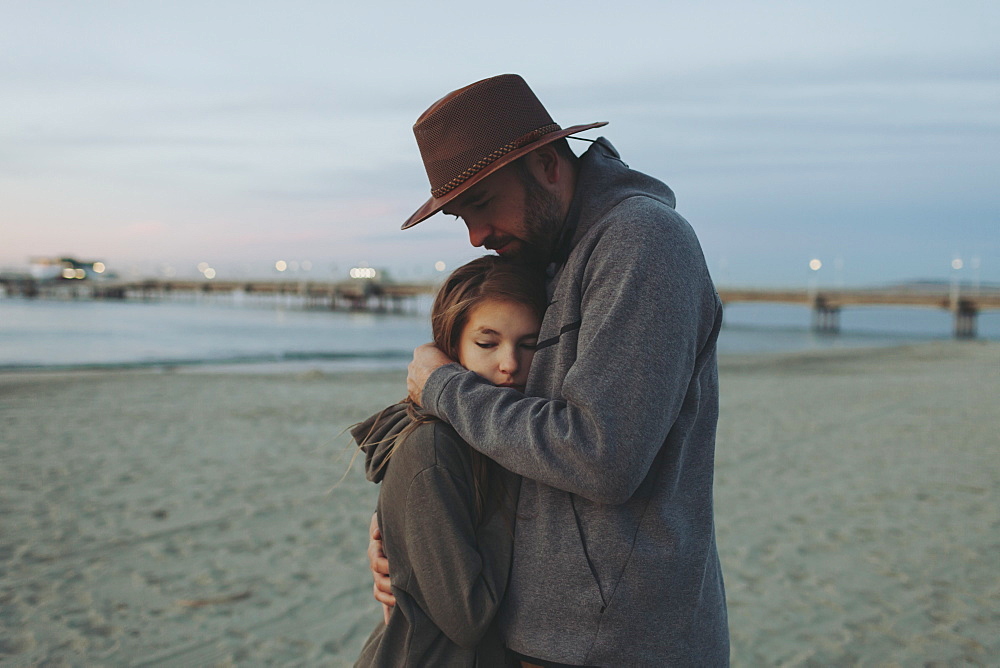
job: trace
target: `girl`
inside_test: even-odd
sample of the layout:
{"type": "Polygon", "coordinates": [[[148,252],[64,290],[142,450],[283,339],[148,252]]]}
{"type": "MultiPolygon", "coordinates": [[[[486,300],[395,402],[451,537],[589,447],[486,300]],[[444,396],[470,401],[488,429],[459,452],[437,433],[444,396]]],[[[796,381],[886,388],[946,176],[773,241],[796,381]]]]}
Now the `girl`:
{"type": "MultiPolygon", "coordinates": [[[[406,402],[389,407],[355,427],[351,433],[365,453],[368,479],[381,484],[377,512],[396,602],[386,623],[380,623],[368,639],[356,666],[505,666],[505,649],[494,620],[506,587],[510,564],[515,502],[520,479],[470,448],[448,425],[420,412],[414,404],[406,402]]],[[[450,357],[494,384],[523,391],[546,304],[543,274],[496,256],[484,256],[457,269],[440,289],[431,312],[434,343],[450,357]]]]}

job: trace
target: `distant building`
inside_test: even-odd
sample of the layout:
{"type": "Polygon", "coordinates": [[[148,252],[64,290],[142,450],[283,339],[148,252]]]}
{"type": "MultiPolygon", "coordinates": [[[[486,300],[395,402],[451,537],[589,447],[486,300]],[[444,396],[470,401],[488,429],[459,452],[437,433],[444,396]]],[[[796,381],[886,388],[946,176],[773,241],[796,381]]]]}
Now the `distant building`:
{"type": "Polygon", "coordinates": [[[93,279],[105,279],[113,277],[107,271],[106,265],[102,261],[84,262],[71,258],[32,257],[30,261],[30,272],[32,277],[40,281],[80,280],[93,279]]]}

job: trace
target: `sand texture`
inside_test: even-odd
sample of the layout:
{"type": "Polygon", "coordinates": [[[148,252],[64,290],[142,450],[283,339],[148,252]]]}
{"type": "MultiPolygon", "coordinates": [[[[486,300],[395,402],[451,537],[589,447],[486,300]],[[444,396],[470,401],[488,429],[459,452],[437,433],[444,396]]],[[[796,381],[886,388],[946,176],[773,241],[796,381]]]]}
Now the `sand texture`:
{"type": "Polygon", "coordinates": [[[715,489],[719,540],[729,603],[734,665],[777,665],[1000,665],[1000,412],[1000,344],[944,343],[912,348],[807,355],[721,364],[722,400],[715,489]]]}
{"type": "MultiPolygon", "coordinates": [[[[379,615],[365,561],[366,530],[378,489],[364,480],[359,465],[338,485],[351,451],[342,430],[402,395],[404,374],[398,372],[270,375],[144,371],[0,375],[0,665],[185,666],[246,665],[350,665],[379,615]]],[[[1000,344],[944,342],[909,348],[723,359],[722,398],[716,485],[718,536],[726,579],[735,665],[998,665],[1000,655],[1000,344]]]]}

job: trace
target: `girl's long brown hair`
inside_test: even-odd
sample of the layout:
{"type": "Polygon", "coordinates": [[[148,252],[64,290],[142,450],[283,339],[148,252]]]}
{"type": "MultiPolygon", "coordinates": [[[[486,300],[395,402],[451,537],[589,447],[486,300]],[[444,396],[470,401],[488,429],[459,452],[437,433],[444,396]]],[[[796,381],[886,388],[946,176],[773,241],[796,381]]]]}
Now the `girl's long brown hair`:
{"type": "MultiPolygon", "coordinates": [[[[458,360],[461,335],[472,311],[485,301],[508,301],[528,307],[541,319],[547,304],[544,282],[544,273],[538,268],[496,256],[483,256],[460,267],[453,272],[438,291],[432,308],[431,319],[434,344],[453,360],[458,360]]],[[[495,475],[491,475],[493,461],[470,447],[472,466],[476,516],[481,524],[501,505],[502,497],[508,493],[495,475]]],[[[423,412],[407,398],[407,412],[412,422],[395,437],[381,466],[384,466],[409,435],[422,424],[437,420],[423,412]]]]}

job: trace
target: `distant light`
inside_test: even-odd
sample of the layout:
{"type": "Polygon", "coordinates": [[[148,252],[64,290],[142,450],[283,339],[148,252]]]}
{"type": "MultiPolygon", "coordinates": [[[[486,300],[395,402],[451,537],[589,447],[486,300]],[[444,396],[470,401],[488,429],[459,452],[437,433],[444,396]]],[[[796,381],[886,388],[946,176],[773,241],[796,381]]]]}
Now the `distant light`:
{"type": "Polygon", "coordinates": [[[818,259],[812,259],[809,263],[809,268],[814,271],[817,271],[822,268],[822,262],[818,259]]]}
{"type": "Polygon", "coordinates": [[[951,264],[952,269],[957,270],[961,270],[964,265],[962,258],[955,258],[951,264]]]}
{"type": "Polygon", "coordinates": [[[86,273],[84,269],[80,268],[77,268],[74,273],[76,279],[83,279],[86,277],[86,273]]]}
{"type": "Polygon", "coordinates": [[[307,260],[303,260],[301,264],[301,268],[305,271],[309,271],[312,269],[312,265],[311,261],[307,260]]]}
{"type": "Polygon", "coordinates": [[[372,279],[376,277],[377,273],[374,268],[366,267],[355,267],[350,269],[349,274],[351,278],[360,279],[372,279]]]}
{"type": "Polygon", "coordinates": [[[93,265],[93,269],[95,273],[101,274],[106,270],[106,266],[101,262],[95,262],[93,265]]]}
{"type": "Polygon", "coordinates": [[[209,267],[205,269],[204,274],[205,278],[210,280],[216,278],[216,269],[209,267]]]}
{"type": "Polygon", "coordinates": [[[434,267],[438,272],[442,272],[446,270],[447,266],[445,262],[440,260],[436,262],[435,261],[434,267]]]}
{"type": "Polygon", "coordinates": [[[75,269],[68,267],[62,270],[62,274],[63,278],[68,279],[75,279],[75,269]]]}
{"type": "Polygon", "coordinates": [[[197,266],[198,271],[202,273],[203,273],[210,267],[209,263],[205,262],[200,262],[197,266]]]}
{"type": "Polygon", "coordinates": [[[280,272],[284,272],[288,267],[287,261],[280,260],[275,263],[276,270],[280,272]]]}

